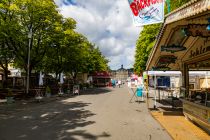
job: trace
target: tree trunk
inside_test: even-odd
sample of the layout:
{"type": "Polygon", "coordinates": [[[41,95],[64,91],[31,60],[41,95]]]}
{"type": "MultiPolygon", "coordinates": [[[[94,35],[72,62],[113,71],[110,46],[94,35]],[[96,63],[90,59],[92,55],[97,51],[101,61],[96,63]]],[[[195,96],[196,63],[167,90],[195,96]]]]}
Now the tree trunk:
{"type": "Polygon", "coordinates": [[[59,76],[58,72],[55,72],[56,76],[55,79],[56,77],[56,81],[57,81],[59,76]]]}
{"type": "MultiPolygon", "coordinates": [[[[32,67],[30,67],[29,70],[29,90],[31,86],[31,79],[32,67]]],[[[25,74],[26,80],[25,89],[27,89],[27,81],[28,71],[27,66],[25,67],[24,68],[26,75],[25,74]]]]}
{"type": "Polygon", "coordinates": [[[3,88],[7,88],[8,86],[8,69],[6,67],[4,70],[3,84],[3,88]]]}
{"type": "Polygon", "coordinates": [[[76,83],[77,73],[76,71],[73,76],[73,82],[76,83]]]}
{"type": "Polygon", "coordinates": [[[32,68],[30,66],[29,71],[29,90],[31,86],[32,88],[32,82],[31,78],[32,72],[32,68]]]}
{"type": "Polygon", "coordinates": [[[8,86],[8,71],[9,73],[8,66],[8,62],[6,61],[4,66],[2,63],[1,67],[2,67],[4,71],[3,84],[3,88],[7,88],[8,86]]]}

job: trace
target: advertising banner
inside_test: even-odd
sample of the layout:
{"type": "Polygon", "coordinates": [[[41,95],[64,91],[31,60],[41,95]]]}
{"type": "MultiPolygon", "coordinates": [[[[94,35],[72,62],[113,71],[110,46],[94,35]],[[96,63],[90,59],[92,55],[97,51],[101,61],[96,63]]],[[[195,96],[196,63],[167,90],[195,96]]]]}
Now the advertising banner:
{"type": "Polygon", "coordinates": [[[128,0],[133,16],[133,20],[135,25],[138,26],[140,26],[152,24],[159,23],[164,21],[164,6],[165,0],[128,0]]]}

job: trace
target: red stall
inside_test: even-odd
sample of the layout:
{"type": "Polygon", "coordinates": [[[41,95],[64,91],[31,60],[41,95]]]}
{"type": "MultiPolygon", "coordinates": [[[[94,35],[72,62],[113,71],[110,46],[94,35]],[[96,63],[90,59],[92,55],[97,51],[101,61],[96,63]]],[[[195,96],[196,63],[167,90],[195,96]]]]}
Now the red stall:
{"type": "Polygon", "coordinates": [[[104,87],[109,86],[109,85],[111,81],[111,76],[108,72],[104,71],[100,71],[102,72],[96,72],[92,74],[93,80],[93,84],[98,87],[104,87]]]}

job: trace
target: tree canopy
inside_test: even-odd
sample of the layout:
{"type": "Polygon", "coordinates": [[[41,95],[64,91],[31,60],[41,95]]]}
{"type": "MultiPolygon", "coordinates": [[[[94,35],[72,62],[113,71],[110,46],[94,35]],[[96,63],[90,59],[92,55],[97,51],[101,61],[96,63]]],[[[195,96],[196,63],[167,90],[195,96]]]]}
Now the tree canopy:
{"type": "Polygon", "coordinates": [[[139,74],[145,70],[146,68],[146,64],[148,57],[149,54],[153,46],[154,46],[155,40],[159,30],[160,24],[156,24],[152,25],[144,26],[143,30],[141,31],[139,39],[137,40],[136,47],[136,53],[135,58],[134,71],[138,73],[139,74]]]}
{"type": "Polygon", "coordinates": [[[99,49],[92,44],[85,36],[75,31],[76,27],[76,21],[71,18],[64,18],[58,11],[54,1],[50,0],[1,0],[0,3],[0,67],[4,69],[6,76],[8,73],[8,64],[12,62],[16,66],[27,71],[28,67],[31,74],[32,70],[42,71],[55,73],[57,74],[63,72],[69,73],[76,72],[86,72],[95,71],[106,70],[108,61],[101,53],[99,49]],[[29,54],[30,51],[30,66],[27,65],[29,54]]]}

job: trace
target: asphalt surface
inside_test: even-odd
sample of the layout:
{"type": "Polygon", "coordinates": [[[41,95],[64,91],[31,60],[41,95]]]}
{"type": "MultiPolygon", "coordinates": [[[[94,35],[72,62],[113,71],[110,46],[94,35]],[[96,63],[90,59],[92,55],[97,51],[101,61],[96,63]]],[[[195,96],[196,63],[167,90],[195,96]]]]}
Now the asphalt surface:
{"type": "Polygon", "coordinates": [[[168,134],[165,129],[161,127],[159,123],[152,117],[147,108],[147,104],[144,102],[136,102],[133,100],[130,104],[131,95],[128,91],[127,87],[125,86],[119,88],[108,88],[89,90],[85,91],[82,95],[71,97],[59,97],[58,99],[46,102],[37,103],[33,102],[34,103],[25,104],[20,107],[12,105],[0,105],[0,140],[171,140],[171,138],[168,134]]]}

